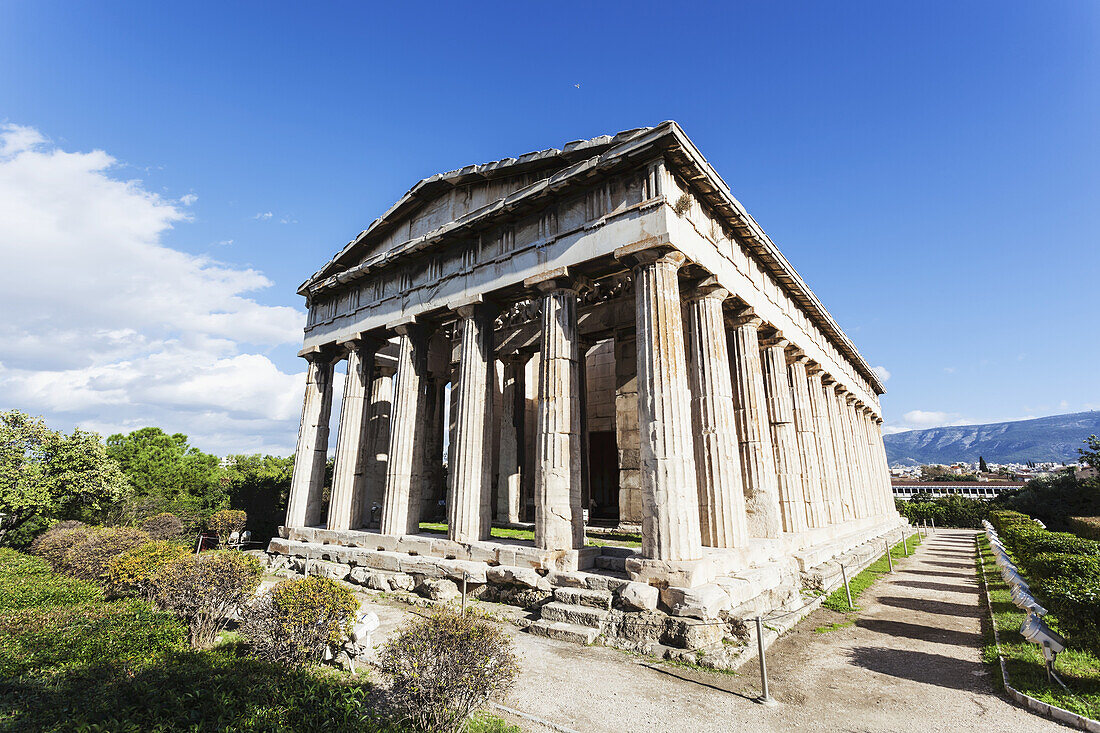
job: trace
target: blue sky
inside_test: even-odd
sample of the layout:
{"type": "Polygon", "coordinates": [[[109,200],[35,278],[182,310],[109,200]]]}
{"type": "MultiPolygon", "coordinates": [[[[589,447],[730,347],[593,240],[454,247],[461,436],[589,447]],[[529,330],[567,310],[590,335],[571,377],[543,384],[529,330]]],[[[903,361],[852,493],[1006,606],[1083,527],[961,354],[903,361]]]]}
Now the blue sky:
{"type": "Polygon", "coordinates": [[[60,428],[80,425],[106,433],[153,424],[186,432],[207,451],[292,450],[304,369],[294,355],[304,312],[295,287],[419,179],[437,172],[675,118],[812,287],[869,360],[889,373],[884,409],[890,429],[982,422],[1099,408],[1096,286],[1100,265],[1100,5],[1080,2],[610,4],[448,4],[375,8],[363,3],[76,3],[9,0],[0,4],[0,252],[0,405],[43,414],[60,428]]]}

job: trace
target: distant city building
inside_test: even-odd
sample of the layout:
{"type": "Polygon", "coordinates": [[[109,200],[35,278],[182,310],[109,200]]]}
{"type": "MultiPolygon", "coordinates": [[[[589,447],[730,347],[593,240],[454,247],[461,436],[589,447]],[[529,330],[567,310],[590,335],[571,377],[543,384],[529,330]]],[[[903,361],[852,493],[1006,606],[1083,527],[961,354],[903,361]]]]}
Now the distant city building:
{"type": "Polygon", "coordinates": [[[931,498],[956,495],[971,498],[991,499],[1007,491],[1019,489],[1024,485],[1024,481],[1001,482],[995,483],[988,480],[980,481],[943,481],[929,482],[909,480],[892,480],[892,487],[893,496],[897,499],[908,499],[918,494],[927,495],[931,498]]]}

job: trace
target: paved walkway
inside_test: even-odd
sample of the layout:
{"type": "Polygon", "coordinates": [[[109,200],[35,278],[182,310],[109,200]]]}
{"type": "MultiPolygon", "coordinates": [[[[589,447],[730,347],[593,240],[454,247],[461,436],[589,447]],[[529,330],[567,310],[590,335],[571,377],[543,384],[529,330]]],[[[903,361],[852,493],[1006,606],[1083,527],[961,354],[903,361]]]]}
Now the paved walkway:
{"type": "MultiPolygon", "coordinates": [[[[523,675],[504,704],[578,731],[651,731],[663,733],[745,730],[876,731],[1064,731],[1068,729],[1019,709],[994,692],[989,672],[980,662],[980,599],[975,575],[973,531],[939,530],[911,558],[897,563],[895,572],[864,592],[855,625],[819,634],[814,629],[846,617],[820,609],[772,647],[767,656],[773,695],[780,703],[769,709],[753,702],[759,683],[756,663],[748,663],[738,676],[700,672],[655,663],[608,648],[583,648],[519,633],[515,636],[523,664],[523,675]]],[[[524,723],[524,729],[542,730],[524,723]]]]}

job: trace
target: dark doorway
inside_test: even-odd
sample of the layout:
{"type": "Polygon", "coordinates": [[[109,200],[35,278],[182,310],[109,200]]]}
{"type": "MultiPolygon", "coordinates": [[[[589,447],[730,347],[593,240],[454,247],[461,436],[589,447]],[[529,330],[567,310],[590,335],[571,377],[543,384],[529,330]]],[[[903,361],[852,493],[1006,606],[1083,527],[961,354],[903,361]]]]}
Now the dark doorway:
{"type": "Polygon", "coordinates": [[[589,471],[591,498],[590,520],[609,521],[617,524],[619,517],[619,476],[618,457],[615,433],[611,431],[589,432],[589,471]]]}

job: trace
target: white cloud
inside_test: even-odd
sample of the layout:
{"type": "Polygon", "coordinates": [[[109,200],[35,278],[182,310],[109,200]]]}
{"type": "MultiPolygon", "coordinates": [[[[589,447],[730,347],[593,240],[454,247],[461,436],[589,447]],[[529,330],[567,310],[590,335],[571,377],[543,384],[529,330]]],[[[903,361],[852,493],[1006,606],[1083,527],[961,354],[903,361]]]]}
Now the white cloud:
{"type": "Polygon", "coordinates": [[[190,193],[173,202],[147,190],[141,182],[118,179],[116,161],[104,151],[66,152],[31,127],[0,126],[0,256],[5,264],[0,279],[0,403],[104,432],[158,424],[167,430],[187,432],[206,450],[277,450],[286,454],[292,447],[302,376],[283,373],[267,355],[272,347],[299,342],[304,315],[293,307],[260,305],[251,294],[273,285],[261,272],[174,250],[163,243],[164,234],[189,218],[182,208],[198,199],[190,193]]]}
{"type": "Polygon", "coordinates": [[[234,239],[227,239],[225,240],[220,240],[214,243],[215,246],[229,246],[234,243],[234,239]]]}
{"type": "Polygon", "coordinates": [[[265,212],[256,213],[252,218],[256,220],[270,220],[274,216],[272,211],[265,212]]]}
{"type": "Polygon", "coordinates": [[[198,196],[190,193],[185,195],[180,198],[180,203],[186,206],[189,206],[198,200],[198,196]]]}
{"type": "Polygon", "coordinates": [[[884,432],[888,434],[936,427],[970,425],[974,421],[964,418],[961,414],[939,411],[912,410],[903,414],[901,422],[895,422],[884,426],[884,432]]]}
{"type": "Polygon", "coordinates": [[[943,369],[944,373],[951,374],[955,373],[957,368],[953,367],[944,367],[943,369]]]}
{"type": "Polygon", "coordinates": [[[878,377],[880,381],[885,382],[889,380],[892,374],[883,366],[872,366],[872,372],[878,377]]]}

